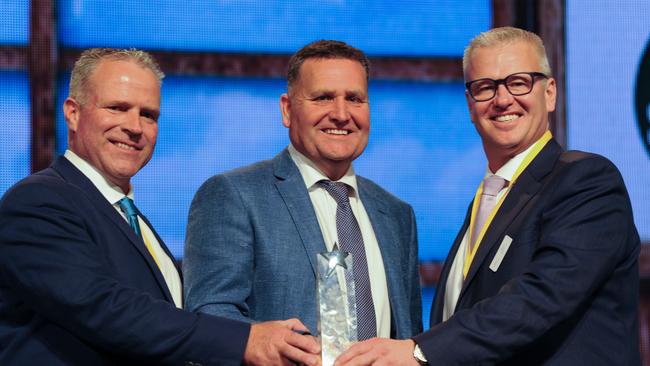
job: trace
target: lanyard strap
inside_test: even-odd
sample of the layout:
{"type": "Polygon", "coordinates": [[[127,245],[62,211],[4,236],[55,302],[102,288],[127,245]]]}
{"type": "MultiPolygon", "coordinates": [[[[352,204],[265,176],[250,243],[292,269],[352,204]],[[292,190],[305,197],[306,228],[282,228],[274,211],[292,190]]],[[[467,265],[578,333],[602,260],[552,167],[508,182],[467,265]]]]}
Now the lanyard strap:
{"type": "MultiPolygon", "coordinates": [[[[471,252],[467,252],[465,259],[463,270],[463,277],[466,277],[471,264],[478,249],[485,233],[499,209],[505,198],[516,182],[519,176],[552,138],[551,132],[548,129],[544,134],[534,145],[515,172],[510,183],[507,188],[507,191],[502,196],[497,203],[481,229],[471,252]]],[[[472,243],[472,229],[475,222],[481,195],[483,190],[483,183],[482,181],[474,197],[470,219],[468,238],[469,239],[468,243],[472,243]]]]}

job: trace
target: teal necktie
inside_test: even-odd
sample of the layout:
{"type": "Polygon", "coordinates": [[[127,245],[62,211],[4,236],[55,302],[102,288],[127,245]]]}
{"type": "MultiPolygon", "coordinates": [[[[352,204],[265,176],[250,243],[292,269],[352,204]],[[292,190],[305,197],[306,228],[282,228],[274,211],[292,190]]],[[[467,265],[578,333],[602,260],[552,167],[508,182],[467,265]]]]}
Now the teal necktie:
{"type": "Polygon", "coordinates": [[[125,197],[119,201],[120,208],[127,218],[130,225],[135,232],[138,237],[143,240],[146,248],[156,264],[160,269],[161,266],[151,244],[147,238],[147,237],[142,235],[139,224],[138,220],[138,216],[139,212],[130,198],[125,197]]]}
{"type": "Polygon", "coordinates": [[[140,229],[137,216],[138,215],[138,211],[134,204],[133,200],[127,197],[123,197],[119,202],[118,201],[120,208],[127,218],[128,221],[133,230],[135,231],[136,235],[142,239],[142,235],[140,229]]]}

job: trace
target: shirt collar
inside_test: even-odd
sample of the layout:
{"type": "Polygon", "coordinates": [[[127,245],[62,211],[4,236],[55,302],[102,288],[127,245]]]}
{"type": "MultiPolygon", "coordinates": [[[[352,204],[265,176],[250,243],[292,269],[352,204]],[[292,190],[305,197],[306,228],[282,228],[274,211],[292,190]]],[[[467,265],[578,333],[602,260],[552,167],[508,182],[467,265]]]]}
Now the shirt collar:
{"type": "MultiPolygon", "coordinates": [[[[316,183],[321,180],[330,180],[312,161],[290,144],[288,148],[289,153],[293,161],[298,168],[308,190],[311,191],[319,187],[316,183]]],[[[342,182],[353,188],[353,194],[356,198],[358,190],[355,173],[351,164],[350,167],[344,175],[336,182],[342,182]]]]}
{"type": "Polygon", "coordinates": [[[494,173],[488,167],[485,174],[484,178],[492,175],[496,175],[507,180],[508,182],[512,182],[512,180],[517,170],[524,160],[534,147],[539,138],[535,143],[531,144],[527,149],[516,155],[494,173]]]}
{"type": "MultiPolygon", "coordinates": [[[[69,161],[86,176],[107,200],[113,205],[125,196],[121,188],[111,182],[103,176],[99,170],[70,150],[65,150],[64,157],[69,161]]],[[[134,200],[133,188],[130,184],[130,189],[126,196],[134,200]]]]}

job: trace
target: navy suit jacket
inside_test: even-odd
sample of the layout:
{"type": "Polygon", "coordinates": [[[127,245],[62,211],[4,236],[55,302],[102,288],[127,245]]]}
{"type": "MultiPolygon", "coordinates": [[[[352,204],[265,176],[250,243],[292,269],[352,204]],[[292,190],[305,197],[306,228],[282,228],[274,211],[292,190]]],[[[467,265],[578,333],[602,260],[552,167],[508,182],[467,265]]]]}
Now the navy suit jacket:
{"type": "Polygon", "coordinates": [[[587,365],[639,365],[638,320],[639,295],[638,260],[640,242],[633,220],[630,202],[622,177],[614,165],[602,156],[576,151],[566,152],[552,139],[521,175],[508,194],[486,233],[469,270],[452,317],[441,324],[444,303],[445,287],[451,266],[468,225],[469,213],[451,249],[443,269],[431,314],[431,329],[415,338],[432,364],[446,365],[543,365],[564,366],[587,365]],[[507,244],[511,238],[511,243],[498,267],[494,259],[500,247],[507,244]]]}
{"type": "MultiPolygon", "coordinates": [[[[309,194],[299,170],[286,149],[273,159],[209,178],[196,193],[190,210],[183,266],[185,279],[186,305],[188,309],[248,321],[276,320],[297,317],[315,334],[317,329],[316,257],[318,253],[327,251],[309,194]]],[[[418,273],[417,238],[415,220],[411,207],[368,180],[357,176],[359,195],[368,214],[378,241],[385,268],[391,312],[392,335],[397,338],[406,338],[421,331],[421,299],[418,273]]]]}
{"type": "MultiPolygon", "coordinates": [[[[244,323],[183,311],[175,307],[162,275],[141,241],[123,218],[84,175],[62,156],[48,168],[21,181],[7,191],[0,203],[0,365],[98,365],[169,364],[238,365],[241,361],[250,326],[244,323]]],[[[162,240],[158,237],[162,247],[167,250],[162,240]]]]}

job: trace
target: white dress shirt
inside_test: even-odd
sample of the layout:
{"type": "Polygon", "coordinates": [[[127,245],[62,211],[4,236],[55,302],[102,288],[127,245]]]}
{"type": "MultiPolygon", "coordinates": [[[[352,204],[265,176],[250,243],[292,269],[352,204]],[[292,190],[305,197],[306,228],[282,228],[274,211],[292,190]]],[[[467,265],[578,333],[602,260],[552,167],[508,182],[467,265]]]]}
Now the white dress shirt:
{"type": "MultiPolygon", "coordinates": [[[[182,308],[182,286],[179,274],[172,260],[162,248],[151,228],[146,224],[142,218],[138,216],[138,219],[142,235],[146,237],[152,248],[159,263],[161,272],[163,276],[177,308],[182,308]]],[[[66,150],[64,156],[78,169],[84,174],[127,222],[129,221],[119,207],[119,202],[125,195],[121,188],[113,184],[108,180],[93,166],[70,150],[66,150]]],[[[132,199],[134,198],[133,187],[131,186],[129,192],[126,196],[132,199]]]]}
{"type": "MultiPolygon", "coordinates": [[[[361,230],[364,243],[367,261],[372,295],[375,311],[378,337],[389,338],[391,329],[390,304],[388,298],[388,292],[383,260],[371,222],[359,197],[356,178],[352,166],[338,182],[344,183],[353,188],[350,198],[350,205],[361,230]]],[[[331,251],[335,242],[338,243],[338,235],[336,227],[336,218],[337,204],[334,198],[323,188],[316,183],[321,180],[330,180],[315,164],[289,144],[288,150],[293,161],[297,166],[307,187],[316,215],[327,250],[331,251]]]]}
{"type": "MultiPolygon", "coordinates": [[[[464,281],[463,270],[468,247],[469,233],[471,229],[469,225],[464,235],[451,267],[445,287],[445,295],[442,321],[445,321],[453,315],[464,281]]],[[[532,144],[529,148],[512,158],[495,173],[491,172],[488,166],[484,175],[484,179],[492,175],[496,175],[507,180],[509,184],[500,190],[496,197],[497,203],[507,193],[510,187],[510,183],[519,167],[523,162],[525,158],[531,151],[536,144],[532,144]]]]}

